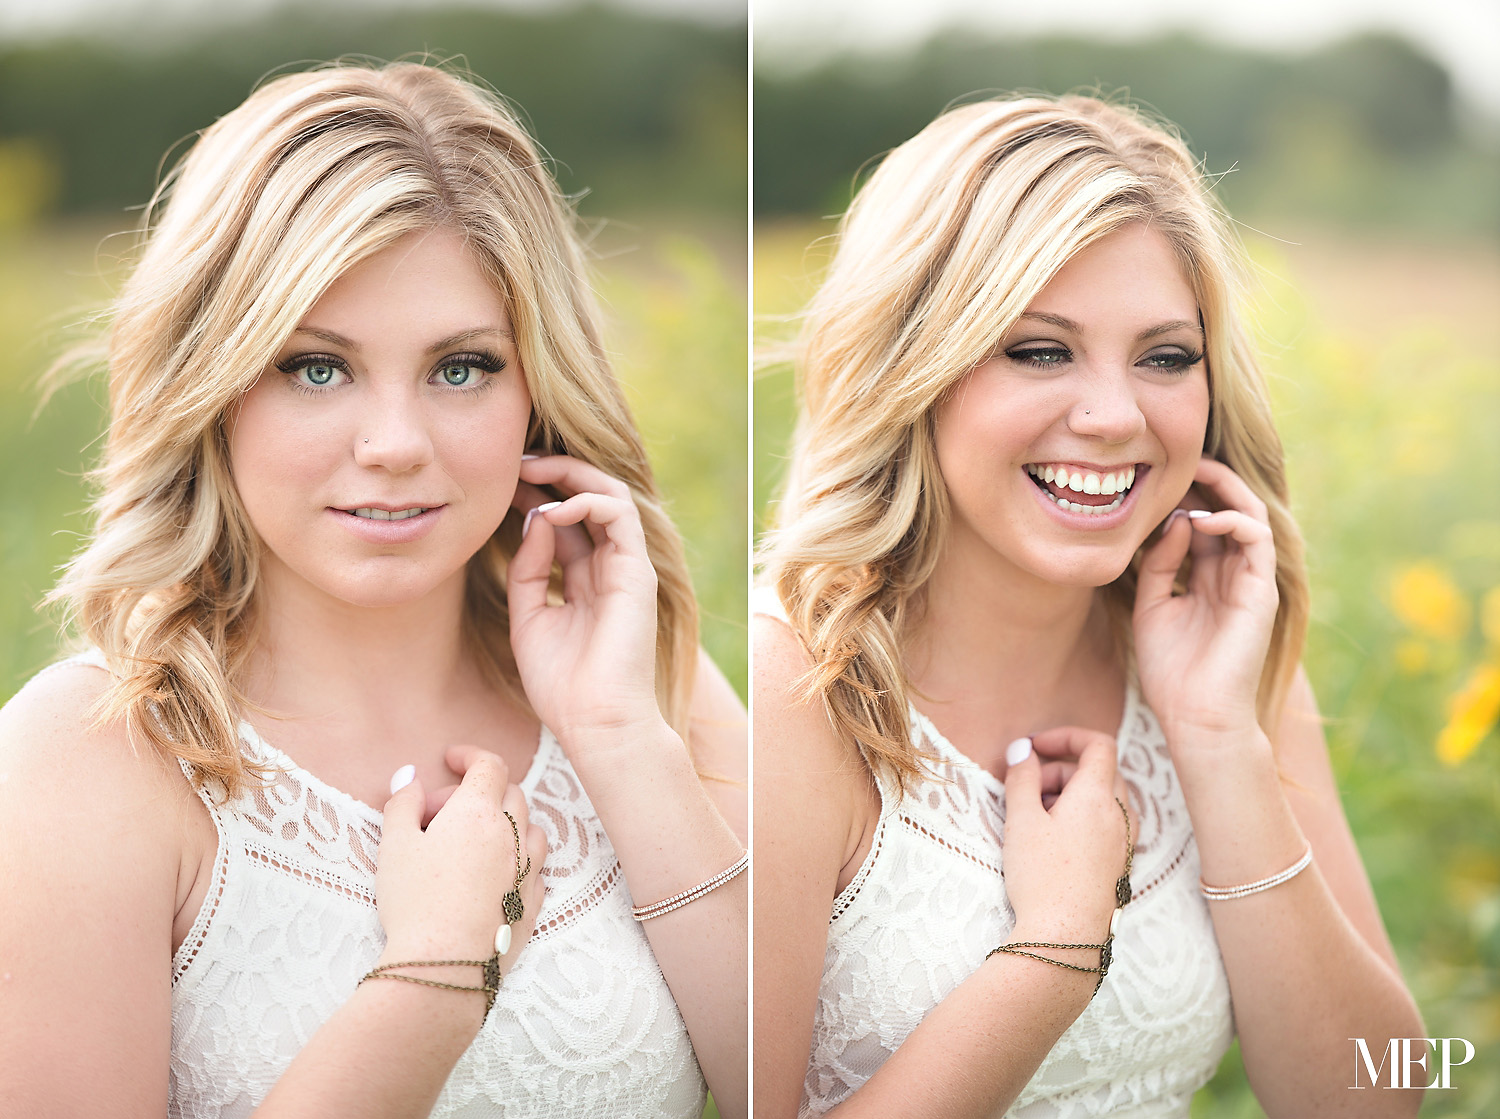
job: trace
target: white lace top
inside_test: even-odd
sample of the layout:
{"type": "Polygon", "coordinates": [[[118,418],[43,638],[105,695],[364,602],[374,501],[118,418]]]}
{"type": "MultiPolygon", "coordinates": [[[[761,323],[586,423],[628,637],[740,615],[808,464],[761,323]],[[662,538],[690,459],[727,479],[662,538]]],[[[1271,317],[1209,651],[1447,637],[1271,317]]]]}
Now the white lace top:
{"type": "MultiPolygon", "coordinates": [[[[983,963],[989,951],[1006,940],[1016,921],[1003,884],[1004,785],[946,741],[926,717],[911,709],[911,734],[937,756],[930,779],[910,783],[904,797],[882,784],[882,809],[868,857],[833,903],[801,1116],[822,1115],[866,1082],[930,1011],[983,963]]],[[[1198,891],[1199,860],[1185,805],[1160,727],[1132,681],[1118,738],[1119,766],[1141,815],[1132,872],[1132,900],[1120,917],[1109,975],[1092,1001],[1056,1044],[1006,1114],[1017,1119],[1188,1117],[1192,1094],[1211,1077],[1234,1036],[1228,985],[1206,905],[1198,891]]],[[[757,596],[757,610],[781,617],[774,605],[766,609],[757,596]]]]}
{"type": "MultiPolygon", "coordinates": [[[[242,744],[247,754],[281,771],[227,805],[200,791],[218,830],[218,849],[211,885],[194,925],[173,958],[170,1116],[175,1119],[248,1116],[317,1028],[350,996],[383,949],[384,937],[375,908],[374,879],[383,814],[309,774],[242,723],[242,744]]],[[[638,922],[614,851],[575,773],[553,735],[544,728],[533,763],[520,784],[534,822],[547,833],[549,854],[542,872],[545,890],[535,932],[512,967],[485,1025],[450,1076],[431,1115],[439,1119],[675,1117],[698,1119],[707,1091],[681,1018],[638,922]]],[[[96,653],[72,661],[104,665],[96,653]]]]}

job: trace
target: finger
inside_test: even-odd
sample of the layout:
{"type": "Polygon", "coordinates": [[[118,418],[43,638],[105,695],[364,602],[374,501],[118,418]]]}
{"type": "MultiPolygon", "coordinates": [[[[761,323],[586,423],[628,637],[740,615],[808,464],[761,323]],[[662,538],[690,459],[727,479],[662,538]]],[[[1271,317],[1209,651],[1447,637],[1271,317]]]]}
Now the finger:
{"type": "Polygon", "coordinates": [[[543,516],[533,513],[523,531],[523,538],[507,567],[506,580],[507,601],[513,626],[546,607],[556,543],[555,529],[543,516]]]}
{"type": "Polygon", "coordinates": [[[1100,736],[1102,732],[1089,728],[1072,725],[1063,725],[1035,733],[1031,739],[1034,748],[1045,762],[1049,760],[1068,760],[1077,761],[1089,741],[1100,736]]]}
{"type": "Polygon", "coordinates": [[[1041,765],[1040,789],[1044,805],[1046,807],[1048,795],[1054,797],[1062,791],[1077,769],[1076,763],[1068,762],[1046,762],[1041,765]]]}
{"type": "Polygon", "coordinates": [[[1112,744],[1113,740],[1103,732],[1082,726],[1066,725],[1051,728],[1033,735],[1031,739],[1033,747],[1044,761],[1069,760],[1076,761],[1081,758],[1090,744],[1097,741],[1112,744]]]}
{"type": "Polygon", "coordinates": [[[1062,728],[1075,733],[1075,740],[1081,747],[1076,768],[1068,787],[1094,782],[1101,788],[1108,788],[1112,786],[1117,770],[1117,743],[1108,736],[1096,731],[1090,731],[1079,728],[1062,728]]]}
{"type": "Polygon", "coordinates": [[[637,508],[631,499],[592,492],[578,493],[555,508],[537,513],[555,527],[583,523],[600,546],[607,540],[625,555],[646,559],[647,555],[643,529],[637,508]]]}
{"type": "Polygon", "coordinates": [[[1160,539],[1145,551],[1138,574],[1135,610],[1139,613],[1171,598],[1178,572],[1188,552],[1193,536],[1187,513],[1180,509],[1173,511],[1164,524],[1160,539]]]}
{"type": "Polygon", "coordinates": [[[1190,515],[1193,531],[1198,534],[1232,540],[1245,558],[1252,573],[1265,577],[1274,578],[1276,557],[1273,537],[1269,526],[1247,514],[1236,510],[1223,510],[1199,517],[1190,515]]]}
{"type": "Polygon", "coordinates": [[[577,494],[588,490],[631,502],[631,492],[626,484],[598,467],[568,455],[549,455],[520,461],[520,479],[535,485],[549,485],[566,494],[577,494]]]}
{"type": "Polygon", "coordinates": [[[449,747],[445,752],[445,762],[452,771],[461,777],[460,787],[491,795],[496,802],[500,801],[509,785],[508,768],[503,760],[495,753],[477,746],[465,744],[449,747]]]}
{"type": "MultiPolygon", "coordinates": [[[[571,526],[563,529],[555,529],[555,558],[558,563],[565,565],[592,552],[594,545],[586,530],[580,527],[571,526]]],[[[523,538],[528,535],[530,526],[535,519],[533,511],[541,506],[560,502],[560,496],[523,482],[518,485],[511,504],[523,514],[523,538]]]]}
{"type": "MultiPolygon", "coordinates": [[[[383,835],[402,829],[419,830],[425,826],[424,814],[425,796],[421,781],[413,776],[391,794],[383,809],[384,815],[382,826],[383,835]]],[[[410,767],[402,767],[393,778],[393,785],[400,780],[410,767]]]]}
{"type": "Polygon", "coordinates": [[[426,796],[422,824],[424,829],[444,806],[459,787],[456,783],[440,788],[426,796]]]}
{"type": "Polygon", "coordinates": [[[1007,746],[1007,767],[1005,775],[1006,804],[1008,818],[1018,818],[1040,809],[1040,764],[1028,739],[1019,739],[1007,746]],[[1022,743],[1026,743],[1024,757],[1021,753],[1022,743]]]}
{"type": "Polygon", "coordinates": [[[1245,481],[1236,474],[1228,465],[1208,457],[1202,457],[1195,472],[1195,482],[1208,488],[1219,499],[1222,505],[1244,513],[1263,524],[1268,524],[1268,514],[1266,506],[1245,481]]]}
{"type": "Polygon", "coordinates": [[[509,812],[516,821],[519,835],[524,835],[529,825],[529,809],[522,791],[518,785],[510,784],[506,789],[501,801],[501,806],[505,811],[509,812]]]}
{"type": "Polygon", "coordinates": [[[1115,784],[1115,797],[1125,808],[1130,821],[1130,835],[1133,841],[1139,834],[1139,818],[1131,796],[1129,787],[1124,779],[1123,775],[1117,772],[1115,784]]]}

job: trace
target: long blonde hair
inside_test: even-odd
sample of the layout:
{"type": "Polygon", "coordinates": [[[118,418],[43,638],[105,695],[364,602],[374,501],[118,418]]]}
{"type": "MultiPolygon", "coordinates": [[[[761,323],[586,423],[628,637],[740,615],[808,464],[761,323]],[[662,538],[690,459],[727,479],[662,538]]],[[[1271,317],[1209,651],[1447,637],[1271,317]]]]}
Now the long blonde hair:
{"type": "MultiPolygon", "coordinates": [[[[275,78],[207,130],[159,188],[146,213],[140,257],[112,310],[108,349],[110,418],[103,462],[92,475],[99,489],[92,540],[70,563],[48,601],[62,602],[81,639],[103,650],[115,679],[99,708],[101,717],[123,716],[131,733],[189,764],[198,779],[217,778],[233,796],[249,770],[238,746],[237,725],[247,701],[238,688],[253,644],[259,546],[230,476],[225,419],[324,291],[345,271],[409,233],[439,227],[458,230],[505,302],[533,403],[529,448],[579,457],[627,483],[639,508],[658,581],[657,683],[663,713],[684,736],[697,649],[696,607],[680,539],[660,503],[644,449],[604,351],[576,220],[526,131],[499,98],[440,68],[408,62],[378,67],[341,65],[275,78]]],[[[514,509],[467,566],[467,636],[493,681],[524,706],[509,643],[504,571],[521,535],[514,509]]]]}
{"type": "MultiPolygon", "coordinates": [[[[1250,339],[1239,317],[1243,255],[1193,157],[1179,138],[1127,107],[1083,96],[978,102],[950,110],[887,156],[860,191],[840,224],[833,264],[806,314],[794,352],[801,406],[790,470],[760,561],[814,663],[803,685],[808,699],[819,697],[836,732],[857,745],[874,771],[901,781],[919,773],[919,753],[908,731],[908,688],[901,651],[947,532],[949,509],[934,446],[934,408],[951,388],[991,354],[1042,288],[1077,252],[1128,223],[1146,222],[1168,238],[1197,297],[1206,335],[1211,407],[1204,451],[1233,468],[1268,506],[1277,548],[1280,603],[1258,697],[1262,719],[1275,719],[1300,656],[1309,611],[1300,537],[1289,510],[1281,449],[1250,339]]],[[[1136,580],[1134,565],[1103,592],[1119,627],[1128,621],[1136,580]]]]}

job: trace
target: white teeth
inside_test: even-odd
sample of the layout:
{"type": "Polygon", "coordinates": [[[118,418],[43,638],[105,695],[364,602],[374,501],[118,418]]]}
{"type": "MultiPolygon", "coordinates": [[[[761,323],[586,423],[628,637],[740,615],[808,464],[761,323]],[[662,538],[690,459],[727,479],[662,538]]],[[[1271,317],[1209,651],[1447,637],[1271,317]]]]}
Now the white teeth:
{"type": "Polygon", "coordinates": [[[391,511],[368,507],[361,507],[352,511],[355,516],[366,519],[389,521],[409,519],[428,510],[422,508],[414,508],[396,511],[391,511]]]}
{"type": "Polygon", "coordinates": [[[1065,511],[1093,516],[1107,513],[1119,508],[1123,502],[1123,494],[1107,505],[1099,506],[1092,506],[1081,503],[1071,502],[1064,498],[1057,498],[1048,491],[1043,491],[1049,499],[1065,511]]]}
{"type": "Polygon", "coordinates": [[[1101,506],[1090,505],[1069,501],[1044,488],[1043,492],[1064,510],[1092,515],[1102,514],[1120,507],[1126,494],[1134,484],[1137,469],[1132,465],[1119,471],[1102,474],[1077,472],[1072,474],[1066,467],[1029,463],[1024,466],[1025,471],[1043,483],[1054,483],[1058,488],[1078,493],[1096,494],[1105,496],[1118,495],[1113,503],[1101,506]]]}

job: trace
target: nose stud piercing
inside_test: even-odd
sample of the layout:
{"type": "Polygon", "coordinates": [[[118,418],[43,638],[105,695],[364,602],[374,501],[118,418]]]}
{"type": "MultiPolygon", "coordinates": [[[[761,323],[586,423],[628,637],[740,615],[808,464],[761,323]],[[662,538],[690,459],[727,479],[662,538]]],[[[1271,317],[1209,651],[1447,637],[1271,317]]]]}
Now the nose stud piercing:
{"type": "Polygon", "coordinates": [[[368,440],[370,439],[366,438],[362,441],[367,444],[370,441],[368,440]]]}

